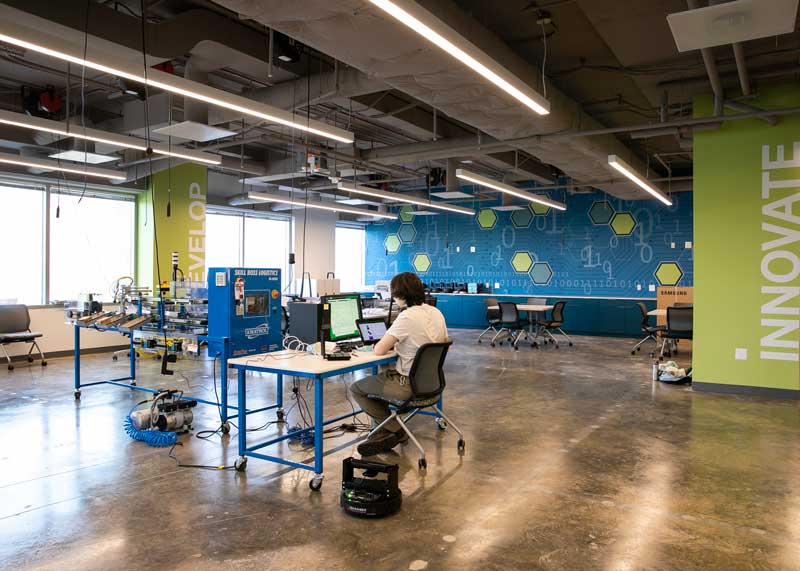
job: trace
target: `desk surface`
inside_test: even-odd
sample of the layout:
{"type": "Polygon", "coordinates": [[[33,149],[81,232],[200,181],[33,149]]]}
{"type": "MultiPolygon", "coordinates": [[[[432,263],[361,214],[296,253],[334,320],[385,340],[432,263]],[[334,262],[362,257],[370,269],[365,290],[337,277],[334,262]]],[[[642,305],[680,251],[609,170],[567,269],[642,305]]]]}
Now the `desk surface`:
{"type": "Polygon", "coordinates": [[[663,309],[655,309],[648,311],[647,316],[665,317],[667,313],[666,309],[662,308],[663,309]]]}
{"type": "Polygon", "coordinates": [[[354,351],[351,359],[342,361],[328,361],[319,356],[300,351],[284,350],[275,352],[258,354],[248,356],[229,359],[228,364],[233,367],[277,371],[289,375],[295,374],[312,375],[327,375],[344,369],[363,368],[394,362],[397,357],[394,351],[380,357],[371,352],[354,351]]]}
{"type": "MultiPolygon", "coordinates": [[[[521,304],[517,304],[517,308],[519,311],[534,312],[540,312],[547,311],[553,309],[553,305],[537,305],[521,304]]],[[[499,309],[499,306],[489,306],[488,309],[499,309]]]]}

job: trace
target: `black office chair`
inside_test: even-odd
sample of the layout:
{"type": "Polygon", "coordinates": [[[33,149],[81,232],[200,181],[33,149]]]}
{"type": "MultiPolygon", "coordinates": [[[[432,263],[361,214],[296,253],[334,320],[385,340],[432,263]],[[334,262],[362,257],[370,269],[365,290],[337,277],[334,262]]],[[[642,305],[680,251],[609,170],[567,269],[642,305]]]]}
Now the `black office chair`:
{"type": "Polygon", "coordinates": [[[500,311],[497,299],[489,297],[484,299],[484,303],[486,307],[486,319],[488,326],[479,336],[477,342],[481,343],[482,337],[490,331],[497,333],[497,327],[500,323],[500,311]]]}
{"type": "Polygon", "coordinates": [[[42,337],[42,333],[36,332],[30,330],[30,317],[28,309],[26,305],[18,304],[20,305],[0,305],[0,343],[8,363],[8,370],[12,371],[14,367],[5,346],[14,343],[30,343],[31,347],[27,355],[28,362],[33,362],[34,358],[31,354],[35,347],[39,352],[42,366],[47,365],[44,355],[36,341],[37,338],[42,337]]]}
{"type": "Polygon", "coordinates": [[[516,304],[511,302],[498,302],[497,306],[500,312],[499,323],[500,329],[498,329],[490,344],[493,348],[497,344],[502,344],[506,337],[515,350],[517,350],[516,342],[520,334],[525,331],[524,326],[520,322],[520,316],[516,304]]]}
{"type": "Polygon", "coordinates": [[[392,420],[396,420],[420,453],[420,458],[418,462],[419,469],[423,470],[427,468],[427,464],[424,450],[408,427],[406,423],[421,410],[425,408],[433,408],[438,416],[437,423],[441,429],[448,425],[459,434],[458,447],[459,454],[463,454],[465,447],[463,433],[441,410],[438,405],[442,393],[446,385],[443,367],[446,356],[453,341],[449,340],[442,343],[431,343],[420,346],[417,351],[409,374],[409,378],[412,394],[405,402],[396,402],[390,399],[370,397],[394,406],[390,416],[373,429],[368,437],[375,433],[392,420]],[[438,419],[443,419],[445,425],[438,419]],[[399,415],[406,415],[404,419],[399,415]]]}
{"type": "MultiPolygon", "coordinates": [[[[650,326],[648,311],[646,305],[641,302],[637,302],[636,305],[640,310],[642,319],[641,328],[642,330],[647,336],[634,346],[630,354],[634,355],[646,341],[651,340],[657,344],[658,342],[657,338],[658,334],[666,330],[666,326],[650,326]]],[[[654,357],[654,352],[651,352],[650,356],[654,357]]]]}
{"type": "MultiPolygon", "coordinates": [[[[667,343],[683,339],[691,340],[693,337],[693,306],[678,307],[674,306],[667,308],[667,320],[666,329],[663,335],[664,340],[662,344],[659,360],[663,360],[667,343]]],[[[666,352],[667,357],[671,355],[671,352],[666,352]]]]}
{"type": "Polygon", "coordinates": [[[536,338],[546,336],[546,340],[554,343],[556,348],[560,347],[558,341],[553,334],[554,330],[558,332],[567,339],[569,346],[573,346],[573,340],[563,331],[562,327],[564,320],[564,313],[565,301],[557,301],[554,305],[551,311],[550,319],[544,319],[539,321],[536,337],[532,343],[531,347],[539,347],[536,338]]]}

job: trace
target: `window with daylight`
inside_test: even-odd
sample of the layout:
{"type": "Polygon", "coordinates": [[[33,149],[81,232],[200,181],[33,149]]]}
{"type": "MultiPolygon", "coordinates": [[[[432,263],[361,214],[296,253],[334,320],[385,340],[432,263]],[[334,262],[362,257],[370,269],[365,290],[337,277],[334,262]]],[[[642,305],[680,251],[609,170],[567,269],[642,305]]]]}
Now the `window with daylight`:
{"type": "Polygon", "coordinates": [[[111,283],[120,277],[133,276],[134,268],[135,202],[131,200],[70,195],[50,196],[50,245],[49,294],[50,300],[72,300],[82,293],[102,294],[102,299],[107,302],[111,300],[110,289],[111,283]],[[60,215],[56,216],[60,205],[60,215]]]}
{"type": "Polygon", "coordinates": [[[270,268],[276,268],[281,269],[282,284],[284,288],[288,282],[288,258],[290,251],[290,240],[289,231],[290,225],[288,220],[279,220],[262,218],[244,217],[244,263],[245,267],[270,268]]]}
{"type": "Polygon", "coordinates": [[[45,195],[43,189],[20,188],[0,186],[0,243],[4,244],[3,251],[3,263],[5,270],[0,273],[0,303],[22,303],[30,305],[41,304],[44,296],[43,283],[44,234],[43,230],[45,195]]]}
{"type": "Polygon", "coordinates": [[[335,275],[340,281],[341,292],[349,292],[356,291],[362,287],[364,283],[365,261],[365,230],[361,228],[337,226],[335,236],[335,275]]]}
{"type": "Polygon", "coordinates": [[[242,242],[243,238],[242,227],[243,221],[241,215],[227,215],[206,213],[206,268],[217,267],[236,267],[242,265],[242,242]]]}

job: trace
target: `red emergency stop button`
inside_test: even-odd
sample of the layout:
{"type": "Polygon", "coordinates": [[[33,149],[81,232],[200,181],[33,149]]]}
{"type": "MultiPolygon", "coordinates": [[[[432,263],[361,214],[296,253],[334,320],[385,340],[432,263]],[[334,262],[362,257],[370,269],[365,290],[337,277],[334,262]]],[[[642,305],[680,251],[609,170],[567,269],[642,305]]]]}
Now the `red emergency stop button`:
{"type": "Polygon", "coordinates": [[[273,299],[276,299],[281,296],[279,290],[275,290],[274,288],[271,293],[273,299]]]}

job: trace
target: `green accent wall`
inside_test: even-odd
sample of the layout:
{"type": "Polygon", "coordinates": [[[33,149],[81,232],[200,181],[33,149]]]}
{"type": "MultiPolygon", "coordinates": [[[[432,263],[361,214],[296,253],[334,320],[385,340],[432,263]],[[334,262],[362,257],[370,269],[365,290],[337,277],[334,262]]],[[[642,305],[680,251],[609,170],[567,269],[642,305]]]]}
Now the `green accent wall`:
{"type": "Polygon", "coordinates": [[[194,281],[205,281],[205,221],[207,186],[207,167],[200,165],[187,163],[156,173],[149,182],[148,191],[140,194],[137,199],[137,247],[136,272],[138,284],[151,287],[157,292],[158,280],[156,261],[156,237],[158,248],[158,259],[162,281],[170,281],[172,272],[171,255],[173,251],[179,252],[179,266],[185,273],[185,277],[194,281]],[[168,197],[171,203],[170,217],[166,217],[168,197]],[[155,199],[155,217],[153,205],[155,199]]]}
{"type": "MultiPolygon", "coordinates": [[[[735,386],[800,392],[800,214],[800,115],[779,116],[778,125],[772,126],[759,119],[730,121],[717,130],[697,133],[694,138],[694,316],[693,379],[705,389],[731,391],[735,386]]],[[[796,84],[760,89],[759,97],[747,102],[764,109],[800,107],[800,86],[796,84]]],[[[695,116],[709,116],[714,113],[710,96],[695,100],[695,116]]]]}

